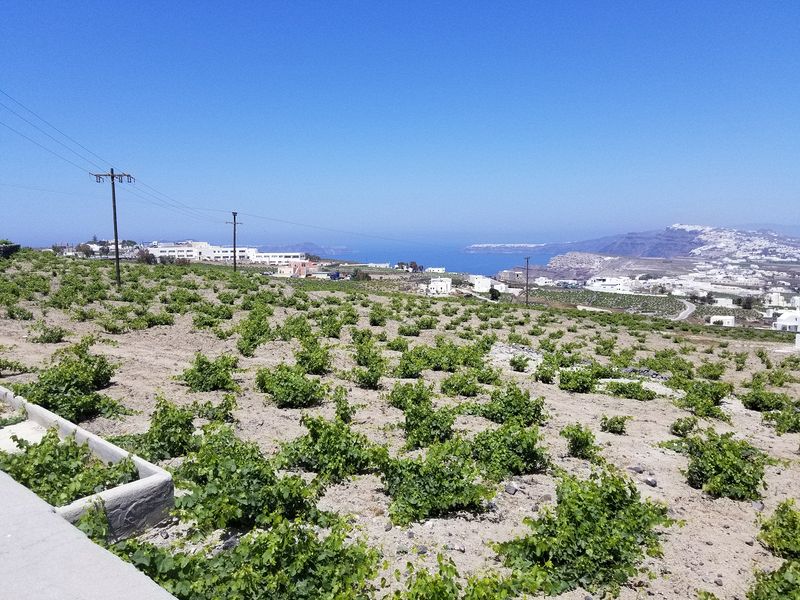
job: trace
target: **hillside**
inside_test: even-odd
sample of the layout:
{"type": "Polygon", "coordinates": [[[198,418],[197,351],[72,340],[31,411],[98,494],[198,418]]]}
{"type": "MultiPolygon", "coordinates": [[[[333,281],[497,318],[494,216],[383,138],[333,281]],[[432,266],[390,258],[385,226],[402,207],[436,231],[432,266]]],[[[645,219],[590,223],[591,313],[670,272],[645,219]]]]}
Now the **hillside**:
{"type": "Polygon", "coordinates": [[[675,224],[662,230],[628,233],[582,241],[543,244],[473,244],[466,249],[470,252],[483,253],[512,253],[529,252],[533,255],[550,255],[571,252],[584,252],[610,256],[650,258],[671,258],[690,257],[700,259],[719,259],[796,262],[800,259],[800,239],[790,237],[767,230],[753,231],[692,225],[675,224]]]}

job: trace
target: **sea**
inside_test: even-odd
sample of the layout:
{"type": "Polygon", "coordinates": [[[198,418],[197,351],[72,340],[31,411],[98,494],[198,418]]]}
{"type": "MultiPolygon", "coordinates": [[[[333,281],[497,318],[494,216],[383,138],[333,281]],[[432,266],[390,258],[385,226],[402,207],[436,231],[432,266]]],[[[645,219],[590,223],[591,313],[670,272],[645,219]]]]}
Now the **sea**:
{"type": "Polygon", "coordinates": [[[335,250],[334,257],[353,261],[371,263],[389,263],[392,267],[398,262],[414,262],[425,267],[443,267],[449,272],[477,274],[492,276],[502,270],[525,266],[525,256],[530,255],[530,265],[545,265],[555,254],[531,252],[510,253],[506,252],[468,252],[463,244],[447,244],[435,245],[386,242],[374,243],[356,243],[335,250]]]}

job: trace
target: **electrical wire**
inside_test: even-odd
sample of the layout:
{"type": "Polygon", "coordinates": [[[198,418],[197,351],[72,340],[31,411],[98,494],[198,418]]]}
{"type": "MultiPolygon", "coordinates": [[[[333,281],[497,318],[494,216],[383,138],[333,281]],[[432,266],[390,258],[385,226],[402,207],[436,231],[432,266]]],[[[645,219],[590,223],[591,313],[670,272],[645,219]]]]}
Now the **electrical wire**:
{"type": "Polygon", "coordinates": [[[68,163],[74,166],[82,172],[85,173],[90,173],[88,170],[69,159],[33,139],[4,122],[0,120],[0,124],[27,140],[68,163]]]}

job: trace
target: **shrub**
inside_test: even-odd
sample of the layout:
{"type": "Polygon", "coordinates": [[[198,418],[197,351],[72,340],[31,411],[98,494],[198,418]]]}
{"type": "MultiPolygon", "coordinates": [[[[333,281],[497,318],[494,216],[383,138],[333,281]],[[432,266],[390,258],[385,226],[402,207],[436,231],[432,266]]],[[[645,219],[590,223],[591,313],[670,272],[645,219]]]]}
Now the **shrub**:
{"type": "Polygon", "coordinates": [[[611,433],[617,435],[625,435],[626,431],[626,425],[627,421],[632,420],[633,416],[623,416],[621,415],[609,417],[605,415],[602,415],[601,420],[601,431],[611,433]]]}
{"type": "Polygon", "coordinates": [[[229,393],[223,396],[223,400],[216,406],[210,401],[200,403],[194,400],[191,407],[192,412],[197,416],[212,422],[228,423],[236,421],[233,412],[237,407],[236,395],[229,393]]]}
{"type": "Polygon", "coordinates": [[[517,475],[542,472],[547,468],[549,461],[546,449],[538,445],[539,439],[537,427],[525,428],[515,421],[511,421],[497,428],[486,430],[477,434],[472,443],[472,454],[474,458],[482,467],[487,477],[495,481],[500,481],[511,475],[517,475]]]}
{"type": "Polygon", "coordinates": [[[759,539],[774,555],[788,559],[800,559],[800,511],[794,508],[795,504],[793,499],[789,499],[780,503],[771,517],[762,523],[759,539]]]}
{"type": "Polygon", "coordinates": [[[557,369],[553,365],[545,363],[541,363],[534,373],[534,380],[547,384],[552,384],[555,380],[557,369]]]}
{"type": "Polygon", "coordinates": [[[467,371],[461,371],[452,374],[442,381],[440,388],[442,393],[448,396],[455,396],[459,395],[467,397],[472,397],[477,396],[481,388],[474,373],[467,371]]]}
{"type": "Polygon", "coordinates": [[[426,385],[423,380],[419,380],[414,383],[396,383],[389,394],[387,399],[389,404],[394,407],[404,411],[411,406],[430,406],[433,395],[433,388],[426,385]]]}
{"type": "Polygon", "coordinates": [[[656,527],[674,524],[666,513],[666,506],[642,499],[635,485],[624,476],[610,470],[592,473],[589,479],[580,480],[568,475],[561,475],[557,488],[558,503],[555,508],[545,507],[536,520],[526,519],[526,523],[532,530],[530,535],[497,545],[506,566],[511,568],[526,592],[554,595],[581,587],[593,592],[618,593],[622,585],[639,572],[639,565],[646,556],[660,556],[661,548],[656,527]]]}
{"type": "Polygon", "coordinates": [[[233,356],[224,354],[213,360],[198,352],[195,356],[192,366],[185,370],[179,377],[189,388],[193,392],[204,392],[221,390],[226,391],[238,391],[239,387],[233,379],[232,374],[238,364],[238,359],[233,356]]]}
{"type": "Polygon", "coordinates": [[[314,512],[311,490],[306,487],[301,478],[293,476],[278,478],[269,462],[263,457],[255,444],[239,440],[228,426],[217,425],[207,427],[198,448],[187,456],[175,473],[176,483],[187,490],[188,494],[174,498],[178,514],[195,520],[201,530],[211,530],[220,528],[266,526],[274,522],[275,514],[290,519],[314,512]]]}
{"type": "Polygon", "coordinates": [[[303,416],[300,423],[309,430],[307,434],[286,444],[281,451],[280,463],[287,467],[297,467],[316,472],[323,481],[337,483],[352,475],[370,472],[376,468],[381,461],[380,457],[385,451],[368,441],[364,435],[354,432],[345,422],[338,418],[332,421],[328,421],[321,417],[303,416]]]}
{"type": "Polygon", "coordinates": [[[423,370],[427,368],[427,357],[424,348],[416,347],[403,352],[398,365],[395,371],[395,375],[399,378],[419,378],[423,370]]]}
{"type": "Polygon", "coordinates": [[[413,323],[406,323],[398,326],[398,335],[410,337],[415,337],[419,336],[420,332],[420,328],[417,324],[413,323]]]}
{"type": "Polygon", "coordinates": [[[267,304],[261,303],[255,303],[248,315],[238,324],[237,328],[240,334],[240,338],[237,342],[237,348],[242,355],[247,356],[252,356],[257,348],[264,343],[272,339],[274,334],[269,324],[269,317],[273,315],[274,311],[272,307],[267,304]]]}
{"type": "Polygon", "coordinates": [[[779,411],[764,413],[762,418],[764,423],[775,427],[777,435],[781,435],[785,433],[800,433],[800,401],[785,404],[779,411]]]}
{"type": "Polygon", "coordinates": [[[393,522],[400,525],[461,510],[476,512],[482,510],[482,502],[492,496],[492,492],[485,486],[475,481],[479,475],[479,467],[472,458],[470,445],[458,438],[444,443],[431,445],[424,457],[413,459],[388,459],[382,470],[382,479],[392,500],[389,511],[393,522]]]}
{"type": "Polygon", "coordinates": [[[78,444],[72,435],[61,441],[57,429],[53,428],[49,430],[37,444],[12,436],[20,452],[16,453],[7,453],[0,450],[0,468],[17,481],[30,489],[44,500],[54,506],[63,506],[75,500],[134,480],[138,478],[138,471],[131,459],[127,458],[115,464],[105,464],[93,454],[86,444],[78,444]]]}
{"type": "Polygon", "coordinates": [[[42,371],[35,382],[26,384],[14,384],[12,387],[17,394],[24,396],[28,400],[52,411],[70,421],[77,422],[100,415],[111,416],[124,412],[124,408],[116,401],[97,392],[108,386],[116,368],[105,357],[91,354],[89,350],[92,341],[89,337],[78,343],[58,352],[59,361],[42,371]]]}
{"type": "Polygon", "coordinates": [[[731,420],[720,408],[721,401],[732,392],[732,385],[726,382],[704,381],[688,381],[681,384],[686,393],[684,397],[676,400],[675,404],[679,407],[687,409],[695,415],[702,418],[711,417],[727,422],[731,420]]]}
{"type": "Polygon", "coordinates": [[[197,439],[194,435],[194,413],[191,409],[181,408],[170,402],[162,396],[156,396],[156,407],[151,417],[149,430],[145,433],[112,437],[110,441],[149,461],[158,461],[179,456],[183,456],[195,448],[197,439]]]}
{"type": "Polygon", "coordinates": [[[402,337],[397,337],[388,342],[386,346],[388,349],[396,351],[404,352],[408,350],[409,344],[407,339],[402,337]]]}
{"type": "Polygon", "coordinates": [[[559,388],[566,391],[578,393],[588,393],[594,391],[595,379],[591,371],[586,369],[579,369],[570,371],[562,370],[559,375],[559,388]]]}
{"type": "Polygon", "coordinates": [[[715,363],[711,362],[703,362],[697,370],[697,375],[700,377],[711,380],[719,380],[725,372],[725,366],[724,362],[720,361],[715,363]]]}
{"type": "Polygon", "coordinates": [[[510,359],[510,365],[513,370],[519,372],[524,372],[526,369],[530,359],[528,357],[521,355],[516,355],[510,359]]]}
{"type": "Polygon", "coordinates": [[[335,523],[324,535],[303,523],[275,518],[268,528],[253,531],[241,537],[233,547],[225,547],[212,553],[198,552],[181,552],[133,540],[128,540],[111,548],[180,600],[243,599],[262,600],[273,599],[314,600],[321,598],[345,598],[361,599],[369,597],[377,570],[378,554],[362,541],[352,540],[351,529],[341,522],[335,523]]]}
{"type": "Polygon", "coordinates": [[[279,408],[303,408],[318,404],[324,399],[326,387],[319,380],[308,378],[300,368],[283,365],[279,365],[273,369],[260,369],[256,376],[256,386],[259,391],[270,394],[279,408]]]}
{"type": "Polygon", "coordinates": [[[670,433],[678,437],[684,438],[697,429],[698,419],[692,415],[688,417],[682,417],[675,420],[670,426],[670,433]]]}
{"type": "Polygon", "coordinates": [[[453,433],[452,427],[456,416],[448,409],[434,410],[430,404],[409,404],[405,410],[404,429],[408,448],[419,448],[438,442],[443,442],[452,437],[453,433]]]}
{"type": "Polygon", "coordinates": [[[6,318],[14,320],[32,320],[34,316],[31,311],[19,305],[14,304],[6,307],[6,318]]]}
{"type": "Polygon", "coordinates": [[[330,351],[328,347],[321,345],[316,337],[311,336],[300,340],[301,348],[295,354],[297,365],[307,373],[321,375],[329,371],[331,362],[330,351]]]}
{"type": "Polygon", "coordinates": [[[32,335],[29,338],[30,341],[36,343],[58,343],[62,342],[69,332],[69,331],[59,326],[49,326],[43,321],[39,321],[31,327],[30,331],[32,335]]]}
{"type": "Polygon", "coordinates": [[[496,423],[502,424],[512,421],[518,422],[525,427],[534,424],[543,424],[547,418],[544,408],[544,397],[539,397],[531,399],[529,390],[523,390],[514,383],[509,383],[505,388],[493,390],[489,402],[473,407],[473,412],[496,423]]]}
{"type": "Polygon", "coordinates": [[[665,444],[689,455],[689,463],[686,471],[687,481],[690,486],[704,491],[714,497],[726,497],[736,500],[754,500],[759,498],[761,490],[765,485],[763,480],[765,465],[772,462],[766,454],[743,440],[735,440],[732,433],[718,434],[709,428],[704,437],[694,436],[682,440],[680,445],[665,444]]]}
{"type": "Polygon", "coordinates": [[[747,593],[747,600],[779,600],[792,599],[800,597],[800,561],[792,560],[783,563],[780,568],[772,572],[760,572],[755,575],[756,580],[747,593]]]}
{"type": "Polygon", "coordinates": [[[568,440],[568,454],[573,457],[590,460],[596,460],[600,448],[595,445],[595,437],[589,428],[583,426],[578,423],[574,423],[566,426],[559,432],[561,436],[568,440]]]}
{"type": "Polygon", "coordinates": [[[15,374],[28,373],[34,370],[20,362],[0,357],[0,377],[6,376],[8,374],[15,374]]]}
{"type": "Polygon", "coordinates": [[[386,324],[389,314],[385,307],[380,304],[374,304],[369,314],[369,324],[372,326],[383,326],[386,324]]]}
{"type": "Polygon", "coordinates": [[[655,399],[657,394],[651,390],[644,387],[641,382],[635,381],[626,382],[616,381],[610,381],[605,384],[605,388],[606,392],[612,395],[629,399],[633,399],[643,401],[649,401],[655,399]]]}
{"type": "Polygon", "coordinates": [[[746,394],[739,397],[745,408],[761,412],[768,411],[780,410],[792,402],[787,394],[767,391],[761,387],[754,387],[746,394]]]}

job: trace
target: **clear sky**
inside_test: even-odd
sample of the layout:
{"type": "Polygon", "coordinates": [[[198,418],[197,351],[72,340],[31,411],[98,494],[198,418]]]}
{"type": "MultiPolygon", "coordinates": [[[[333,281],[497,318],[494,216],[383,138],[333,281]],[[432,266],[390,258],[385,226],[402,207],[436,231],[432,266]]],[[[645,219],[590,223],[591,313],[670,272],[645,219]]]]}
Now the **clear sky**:
{"type": "MultiPolygon", "coordinates": [[[[407,240],[433,239],[456,243],[570,240],[601,234],[659,228],[674,222],[800,224],[800,2],[605,1],[551,2],[301,2],[47,2],[8,0],[0,8],[0,89],[85,146],[73,148],[102,167],[129,171],[140,181],[119,190],[121,237],[137,239],[228,239],[229,209],[242,212],[241,242],[257,244],[309,241],[353,244],[358,236],[267,220],[260,217],[407,240]],[[167,210],[153,199],[161,195],[203,211],[167,210]]],[[[0,121],[79,165],[73,166],[0,125],[0,235],[33,245],[111,235],[110,190],[86,174],[97,169],[0,105],[0,121]]],[[[70,146],[69,142],[1,93],[0,102],[70,146]]]]}

